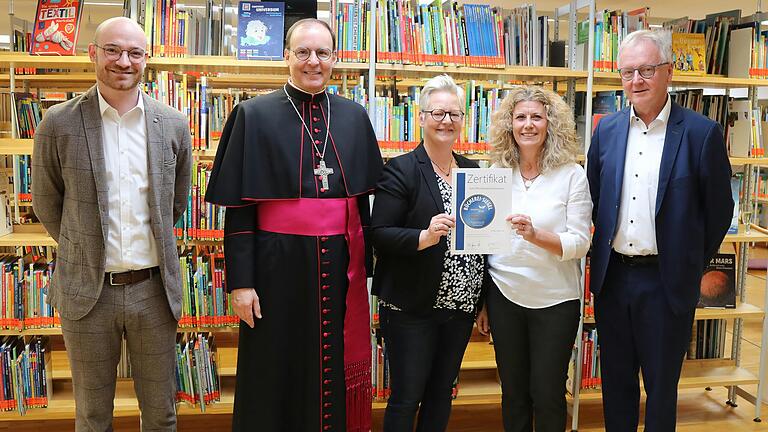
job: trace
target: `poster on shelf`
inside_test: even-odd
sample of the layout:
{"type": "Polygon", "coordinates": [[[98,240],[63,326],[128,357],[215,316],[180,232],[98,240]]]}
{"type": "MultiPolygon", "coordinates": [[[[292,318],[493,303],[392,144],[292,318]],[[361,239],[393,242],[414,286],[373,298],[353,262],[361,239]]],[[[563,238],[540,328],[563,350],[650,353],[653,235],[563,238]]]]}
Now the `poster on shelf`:
{"type": "Polygon", "coordinates": [[[283,58],[283,44],[285,3],[281,2],[240,1],[238,8],[237,58],[243,60],[278,60],[283,58]]]}
{"type": "Polygon", "coordinates": [[[473,169],[454,169],[452,175],[453,190],[451,211],[455,218],[455,226],[451,233],[451,254],[480,254],[503,253],[511,250],[513,232],[510,224],[506,220],[506,216],[513,210],[511,199],[512,193],[513,170],[508,168],[477,168],[473,169]]]}
{"type": "Polygon", "coordinates": [[[79,25],[82,12],[82,0],[38,0],[37,8],[30,47],[30,54],[51,55],[75,55],[75,52],[79,30],[79,25]]]}

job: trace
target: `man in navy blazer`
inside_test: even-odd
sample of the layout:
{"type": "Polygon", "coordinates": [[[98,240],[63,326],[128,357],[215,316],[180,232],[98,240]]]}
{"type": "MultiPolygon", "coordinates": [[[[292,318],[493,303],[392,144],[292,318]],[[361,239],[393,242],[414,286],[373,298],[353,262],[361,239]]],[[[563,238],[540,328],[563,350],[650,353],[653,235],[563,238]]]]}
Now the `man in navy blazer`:
{"type": "Polygon", "coordinates": [[[625,94],[632,106],[602,119],[595,130],[588,153],[587,173],[593,202],[593,220],[595,227],[591,260],[591,288],[596,297],[595,310],[600,346],[603,403],[606,431],[637,431],[640,397],[638,372],[642,371],[646,399],[645,432],[675,431],[678,380],[691,332],[702,272],[719,247],[730,224],[733,208],[730,186],[731,169],[719,124],[672,101],[667,92],[673,69],[671,63],[671,34],[664,32],[638,31],[627,36],[620,47],[618,61],[625,94]]]}

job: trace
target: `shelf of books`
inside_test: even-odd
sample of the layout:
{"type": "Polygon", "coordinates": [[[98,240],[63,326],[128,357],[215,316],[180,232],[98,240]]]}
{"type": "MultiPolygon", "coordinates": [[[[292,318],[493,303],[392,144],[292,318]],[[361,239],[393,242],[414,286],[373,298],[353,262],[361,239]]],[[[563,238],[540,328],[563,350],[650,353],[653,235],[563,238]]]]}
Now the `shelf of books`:
{"type": "MultiPolygon", "coordinates": [[[[0,138],[0,154],[7,155],[31,155],[33,148],[33,139],[26,139],[0,138]]],[[[467,149],[462,149],[462,144],[458,145],[456,151],[471,159],[480,160],[486,160],[489,158],[487,145],[480,143],[464,143],[467,149]]],[[[394,158],[407,152],[403,151],[387,150],[391,148],[407,148],[409,151],[417,146],[418,142],[413,141],[407,142],[401,142],[381,141],[380,146],[382,149],[382,157],[387,158],[394,158]]],[[[748,165],[764,167],[768,167],[768,158],[764,157],[729,157],[730,163],[735,166],[748,165]]],[[[219,141],[212,141],[211,148],[195,150],[193,152],[193,156],[199,159],[214,159],[219,141]]],[[[579,161],[584,161],[584,156],[579,156],[579,161]]],[[[766,198],[759,198],[765,201],[766,198]]]]}
{"type": "MultiPolygon", "coordinates": [[[[454,405],[499,404],[501,396],[501,391],[496,374],[496,367],[492,347],[488,342],[470,342],[466,352],[457,386],[457,395],[454,405]]],[[[50,381],[46,408],[26,408],[22,416],[16,411],[0,412],[0,420],[40,420],[69,419],[73,418],[74,410],[69,363],[65,351],[48,351],[46,365],[50,381]]],[[[216,393],[215,402],[206,403],[204,409],[197,400],[194,404],[184,403],[181,399],[177,409],[179,415],[218,414],[230,414],[233,406],[234,379],[236,372],[237,349],[229,347],[211,347],[207,353],[212,356],[213,367],[207,372],[214,378],[216,393]]],[[[119,417],[130,417],[138,414],[138,406],[130,379],[120,379],[117,386],[114,416],[119,417]]],[[[386,399],[380,399],[373,403],[373,409],[385,409],[386,399]]],[[[184,352],[184,343],[179,343],[177,351],[181,356],[184,352]]],[[[184,379],[184,373],[178,373],[177,379],[184,379]]],[[[198,381],[192,380],[191,384],[197,387],[198,381]]]]}
{"type": "MultiPolygon", "coordinates": [[[[53,380],[70,380],[72,376],[69,361],[65,351],[55,350],[51,352],[50,367],[50,373],[53,380]]],[[[218,356],[218,372],[220,376],[230,376],[234,377],[236,375],[237,353],[237,349],[232,347],[219,347],[215,350],[218,356]]]]}
{"type": "Polygon", "coordinates": [[[764,157],[731,157],[729,158],[731,165],[735,166],[748,165],[763,167],[768,167],[768,158],[764,157]]]}
{"type": "Polygon", "coordinates": [[[744,225],[739,225],[738,233],[732,234],[727,234],[724,239],[722,243],[740,243],[763,242],[768,242],[768,234],[765,233],[753,228],[752,227],[748,233],[744,225]]]}
{"type": "MultiPolygon", "coordinates": [[[[705,75],[701,76],[677,75],[673,74],[670,87],[692,87],[715,88],[743,88],[755,86],[764,86],[768,83],[765,79],[742,78],[735,78],[724,76],[719,76],[705,75]]],[[[622,81],[617,72],[600,72],[596,71],[594,74],[594,83],[598,85],[613,86],[621,86],[622,81]]]]}
{"type": "MultiPolygon", "coordinates": [[[[426,79],[444,72],[454,76],[467,93],[467,119],[457,151],[482,162],[489,158],[486,144],[491,113],[497,108],[508,86],[517,83],[577,83],[576,91],[593,86],[619,109],[621,81],[616,71],[615,44],[626,29],[647,28],[647,8],[630,11],[600,11],[594,24],[597,42],[595,52],[587,54],[583,30],[591,27],[580,25],[576,50],[595,57],[595,77],[590,83],[584,56],[571,68],[565,66],[565,42],[550,40],[549,18],[537,15],[533,5],[506,10],[482,5],[461,5],[451,2],[418,5],[406,0],[377,0],[377,15],[372,17],[361,1],[353,3],[331,0],[331,25],[338,30],[338,62],[334,68],[333,89],[368,107],[384,158],[395,157],[413,149],[421,138],[416,119],[419,86],[426,79]],[[373,69],[376,73],[375,89],[370,93],[363,76],[373,69]],[[370,21],[380,28],[374,38],[366,35],[370,21]],[[371,49],[377,62],[367,63],[371,49]]],[[[203,203],[206,180],[224,122],[233,105],[259,93],[254,88],[277,88],[285,82],[288,70],[284,60],[241,60],[228,56],[183,55],[197,51],[191,46],[164,47],[159,43],[148,60],[147,93],[188,114],[193,138],[195,160],[189,210],[177,227],[184,271],[184,311],[179,330],[179,352],[198,348],[199,337],[185,340],[187,332],[234,335],[239,329],[232,321],[220,271],[222,212],[203,203]]],[[[0,68],[10,71],[0,77],[0,85],[13,81],[34,89],[85,88],[94,82],[93,66],[87,55],[46,57],[19,53],[0,53],[0,68]],[[13,68],[41,69],[16,74],[13,68]]],[[[472,341],[468,347],[461,368],[455,405],[498,404],[501,399],[493,348],[487,341],[472,341]]],[[[199,405],[195,380],[190,378],[190,394],[179,396],[194,403],[179,405],[179,415],[231,413],[236,367],[236,347],[220,346],[203,354],[216,357],[215,370],[207,369],[210,378],[217,375],[215,403],[199,405]]],[[[29,409],[23,417],[17,412],[0,412],[0,420],[35,419],[70,419],[75,415],[67,353],[59,349],[50,353],[52,392],[47,409],[29,409]]],[[[731,359],[686,360],[680,388],[755,384],[759,380],[731,359]]],[[[741,88],[768,85],[765,79],[716,75],[695,76],[675,73],[672,87],[741,88]]],[[[731,309],[696,309],[696,320],[764,319],[764,311],[743,301],[731,309]]],[[[56,246],[52,238],[43,232],[16,232],[0,237],[0,246],[56,246]]],[[[119,381],[114,416],[138,416],[138,407],[130,380],[119,381]]],[[[59,336],[59,327],[35,328],[1,323],[0,337],[59,336]]],[[[0,155],[31,155],[32,139],[0,139],[0,155]]],[[[754,229],[747,233],[743,226],[725,238],[726,243],[766,242],[768,235],[754,229]]],[[[768,166],[768,157],[731,157],[731,165],[768,166]]],[[[716,107],[713,117],[727,110],[728,95],[705,100],[701,105],[716,107]]],[[[587,387],[598,386],[599,366],[585,366],[587,387]]],[[[385,366],[380,365],[379,386],[377,396],[386,396],[385,366]]],[[[762,156],[762,145],[733,154],[762,156]]],[[[599,398],[599,391],[582,389],[581,399],[599,398]]],[[[675,96],[695,104],[706,96],[675,96]]],[[[599,349],[586,347],[592,360],[599,359],[599,349]]],[[[382,409],[387,405],[383,398],[373,403],[374,409],[382,409]]],[[[34,132],[34,121],[20,132],[34,132]]],[[[585,325],[593,327],[594,319],[586,318],[585,325]]],[[[6,310],[0,318],[10,319],[6,310]]]]}
{"type": "MultiPolygon", "coordinates": [[[[491,344],[487,340],[470,342],[466,350],[456,384],[454,405],[499,404],[501,397],[501,390],[496,371],[495,355],[491,344]]],[[[374,368],[374,396],[373,409],[382,409],[386,408],[386,398],[388,394],[388,373],[380,356],[379,361],[374,368]]]]}
{"type": "Polygon", "coordinates": [[[5,247],[28,246],[56,246],[56,241],[45,232],[12,232],[0,237],[0,246],[5,247]]]}
{"type": "MultiPolygon", "coordinates": [[[[749,371],[735,365],[733,360],[721,359],[708,359],[706,360],[688,360],[684,362],[678,388],[702,388],[722,386],[742,386],[759,383],[759,378],[749,371]]],[[[578,397],[582,400],[593,400],[602,398],[599,386],[599,373],[594,377],[582,375],[583,386],[578,397]]],[[[640,384],[643,389],[642,376],[640,384]]]]}
{"type": "MultiPolygon", "coordinates": [[[[731,319],[735,318],[752,319],[763,319],[766,313],[759,307],[746,303],[740,303],[734,308],[697,308],[695,312],[695,320],[722,319],[731,319]]],[[[584,324],[595,324],[595,320],[594,316],[585,316],[584,320],[584,324]]]]}
{"type": "MultiPolygon", "coordinates": [[[[586,80],[588,73],[583,70],[573,70],[563,67],[523,66],[502,66],[494,68],[487,68],[456,66],[440,66],[394,63],[376,63],[375,68],[384,80],[388,77],[421,77],[442,74],[450,74],[460,78],[470,76],[479,80],[495,80],[533,82],[549,82],[569,79],[586,80]]],[[[281,60],[240,60],[228,57],[216,56],[192,56],[183,58],[150,57],[147,62],[147,67],[153,70],[175,72],[219,73],[257,76],[259,80],[272,80],[281,85],[288,72],[286,63],[281,60]]],[[[93,66],[89,57],[84,55],[61,57],[34,56],[24,53],[16,53],[0,52],[0,68],[16,68],[20,67],[65,70],[91,70],[93,66]]],[[[368,63],[354,63],[338,62],[334,67],[334,73],[366,73],[370,67],[368,63]]],[[[31,75],[17,74],[14,78],[18,80],[45,83],[56,82],[58,73],[31,75]]],[[[66,82],[95,82],[93,76],[86,73],[78,73],[74,75],[65,77],[66,82]]],[[[247,77],[237,78],[233,76],[229,78],[233,84],[246,83],[247,77]]],[[[606,74],[604,78],[609,79],[610,74],[606,74]]],[[[609,84],[614,85],[620,80],[609,84]]]]}
{"type": "Polygon", "coordinates": [[[454,66],[435,66],[413,65],[397,63],[376,63],[376,72],[384,76],[391,75],[402,77],[415,77],[434,76],[440,74],[448,74],[460,79],[470,75],[475,79],[482,80],[499,80],[531,82],[541,82],[562,81],[568,79],[574,79],[585,80],[588,75],[586,71],[574,70],[562,67],[508,66],[496,68],[485,68],[454,66]]]}
{"type": "Polygon", "coordinates": [[[33,151],[33,139],[22,139],[4,138],[0,138],[0,155],[31,155],[33,151]]]}
{"type": "MultiPolygon", "coordinates": [[[[73,73],[32,74],[30,75],[14,74],[14,78],[17,83],[25,84],[32,88],[45,88],[46,90],[55,89],[68,89],[72,88],[85,89],[95,84],[96,80],[93,72],[85,73],[77,72],[73,73]]],[[[6,74],[0,74],[0,85],[9,85],[10,81],[10,75],[6,74]]]]}

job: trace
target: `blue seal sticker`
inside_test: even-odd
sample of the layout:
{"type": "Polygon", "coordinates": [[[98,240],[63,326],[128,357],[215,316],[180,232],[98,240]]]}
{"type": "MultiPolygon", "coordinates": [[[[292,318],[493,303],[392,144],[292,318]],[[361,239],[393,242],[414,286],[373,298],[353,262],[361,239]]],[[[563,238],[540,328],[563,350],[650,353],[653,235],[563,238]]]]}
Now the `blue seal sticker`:
{"type": "Polygon", "coordinates": [[[477,194],[466,198],[462,203],[460,209],[460,216],[463,222],[471,228],[478,229],[486,227],[493,221],[495,214],[495,206],[492,200],[485,195],[477,194]]]}

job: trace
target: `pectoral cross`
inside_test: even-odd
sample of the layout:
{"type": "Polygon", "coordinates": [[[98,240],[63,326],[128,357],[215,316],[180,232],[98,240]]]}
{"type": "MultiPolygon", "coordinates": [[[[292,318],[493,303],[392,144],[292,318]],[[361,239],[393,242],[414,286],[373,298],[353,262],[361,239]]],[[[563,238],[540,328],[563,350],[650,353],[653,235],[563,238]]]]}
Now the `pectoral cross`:
{"type": "Polygon", "coordinates": [[[334,173],[334,171],[332,168],[328,168],[324,160],[320,160],[317,168],[313,171],[315,175],[321,177],[322,187],[325,191],[329,191],[328,176],[334,173]]]}

